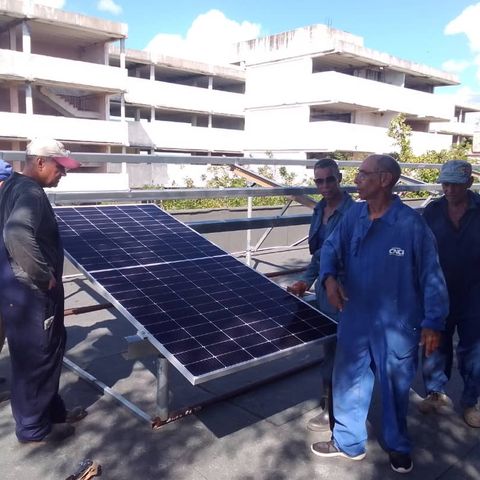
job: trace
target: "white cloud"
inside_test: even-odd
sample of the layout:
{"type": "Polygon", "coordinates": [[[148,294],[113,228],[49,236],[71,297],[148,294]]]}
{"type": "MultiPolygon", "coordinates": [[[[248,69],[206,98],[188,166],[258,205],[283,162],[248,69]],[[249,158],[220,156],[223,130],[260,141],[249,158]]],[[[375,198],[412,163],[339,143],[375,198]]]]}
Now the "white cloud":
{"type": "Polygon", "coordinates": [[[60,9],[64,7],[66,2],[66,0],[35,0],[35,3],[44,5],[50,7],[60,9]]]}
{"type": "Polygon", "coordinates": [[[113,0],[99,0],[97,4],[97,8],[101,11],[103,11],[111,13],[115,15],[119,15],[123,11],[122,7],[113,0]]]}
{"type": "Polygon", "coordinates": [[[154,53],[170,55],[212,62],[221,61],[227,56],[232,44],[243,40],[249,40],[259,36],[261,29],[260,25],[245,21],[240,23],[227,18],[221,11],[214,9],[198,16],[192,23],[185,37],[177,35],[159,33],[149,42],[145,49],[154,53]]]}
{"type": "MultiPolygon", "coordinates": [[[[456,73],[460,73],[469,66],[473,66],[477,68],[476,77],[480,82],[480,2],[467,7],[455,18],[448,23],[444,30],[444,34],[451,35],[463,34],[467,37],[473,58],[469,61],[465,60],[449,60],[444,63],[443,68],[456,73]]],[[[469,93],[468,97],[473,99],[473,96],[469,93]]],[[[475,98],[476,102],[479,99],[475,98]]]]}
{"type": "Polygon", "coordinates": [[[457,74],[460,73],[473,64],[472,63],[471,61],[450,59],[442,63],[442,69],[448,72],[457,74]]]}
{"type": "Polygon", "coordinates": [[[464,9],[461,14],[447,24],[444,30],[445,35],[465,34],[469,41],[470,49],[474,52],[480,52],[480,2],[476,4],[471,5],[464,9]]]}

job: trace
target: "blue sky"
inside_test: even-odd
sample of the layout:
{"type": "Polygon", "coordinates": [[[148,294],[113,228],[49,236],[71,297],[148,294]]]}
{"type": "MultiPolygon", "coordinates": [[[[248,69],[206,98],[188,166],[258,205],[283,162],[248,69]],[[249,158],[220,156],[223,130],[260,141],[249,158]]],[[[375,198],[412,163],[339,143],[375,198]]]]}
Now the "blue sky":
{"type": "Polygon", "coordinates": [[[364,46],[410,60],[425,64],[457,74],[462,82],[462,88],[445,90],[467,95],[477,94],[480,102],[480,2],[469,0],[305,0],[174,0],[38,0],[43,3],[71,11],[127,23],[129,28],[128,48],[143,49],[147,47],[161,49],[188,49],[202,37],[215,36],[212,49],[221,37],[226,41],[273,34],[312,24],[320,23],[364,37],[364,46]],[[212,10],[217,10],[216,15],[212,15],[212,10]]]}

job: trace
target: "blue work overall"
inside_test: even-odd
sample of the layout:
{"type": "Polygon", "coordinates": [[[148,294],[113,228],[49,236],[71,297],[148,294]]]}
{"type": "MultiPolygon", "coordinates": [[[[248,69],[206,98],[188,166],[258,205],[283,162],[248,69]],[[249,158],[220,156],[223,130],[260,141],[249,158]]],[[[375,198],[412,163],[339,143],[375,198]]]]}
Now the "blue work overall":
{"type": "Polygon", "coordinates": [[[448,310],[448,297],[444,278],[440,266],[433,236],[425,222],[419,215],[394,196],[387,212],[380,218],[373,221],[369,218],[368,205],[364,202],[353,205],[345,215],[339,226],[325,242],[321,252],[321,279],[331,275],[336,276],[340,258],[345,268],[344,286],[348,299],[341,314],[337,335],[337,347],[333,376],[333,393],[335,425],[332,437],[336,446],[352,457],[364,453],[367,437],[366,422],[375,377],[378,378],[382,401],[382,429],[384,446],[389,451],[409,453],[411,448],[406,421],[410,386],[416,372],[420,334],[423,327],[442,331],[448,310]]]}

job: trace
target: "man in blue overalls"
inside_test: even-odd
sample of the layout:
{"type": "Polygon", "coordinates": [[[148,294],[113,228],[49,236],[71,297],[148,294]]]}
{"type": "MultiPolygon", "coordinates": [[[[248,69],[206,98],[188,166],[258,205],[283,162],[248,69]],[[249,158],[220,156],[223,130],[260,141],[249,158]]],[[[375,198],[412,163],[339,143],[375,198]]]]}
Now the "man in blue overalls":
{"type": "Polygon", "coordinates": [[[448,311],[448,297],[445,282],[438,259],[434,237],[423,218],[391,193],[402,172],[397,162],[387,155],[371,155],[362,162],[355,179],[360,197],[366,202],[355,203],[348,211],[339,226],[325,242],[321,252],[320,276],[324,282],[330,303],[340,311],[333,379],[333,407],[335,422],[331,441],[312,444],[312,452],[323,457],[342,457],[358,461],[365,457],[367,435],[366,421],[376,375],[380,384],[383,411],[382,422],[383,446],[389,452],[391,468],[396,472],[406,473],[412,470],[411,448],[406,422],[410,386],[416,372],[419,343],[423,345],[428,356],[437,348],[448,311]],[[344,271],[343,285],[337,281],[339,265],[343,265],[344,271]]]}
{"type": "Polygon", "coordinates": [[[473,181],[471,165],[466,161],[452,160],[445,163],[442,167],[438,181],[442,186],[444,194],[441,198],[433,201],[425,208],[424,217],[434,234],[438,244],[440,262],[446,279],[450,301],[450,309],[440,347],[428,358],[423,357],[423,374],[427,396],[419,406],[420,411],[427,413],[435,411],[441,412],[443,406],[451,406],[451,401],[445,393],[445,388],[451,374],[453,359],[453,335],[457,329],[459,340],[456,350],[459,371],[462,377],[464,384],[461,400],[464,420],[471,427],[480,428],[480,411],[477,404],[480,394],[480,196],[470,190],[473,181]]]}
{"type": "MultiPolygon", "coordinates": [[[[333,319],[337,320],[337,312],[328,302],[324,288],[320,281],[316,281],[319,275],[320,263],[320,250],[324,241],[336,227],[346,211],[354,202],[349,194],[341,191],[340,184],[342,177],[337,164],[333,159],[323,158],[314,164],[314,180],[322,199],[315,207],[310,226],[308,239],[309,249],[312,256],[310,263],[301,279],[289,286],[287,290],[299,296],[303,296],[308,289],[315,283],[316,302],[320,310],[333,319]]],[[[333,426],[333,419],[331,415],[331,380],[336,340],[332,340],[325,344],[324,357],[322,368],[323,395],[321,401],[322,412],[308,421],[307,428],[313,431],[325,431],[333,426]]]]}
{"type": "Polygon", "coordinates": [[[63,261],[63,250],[54,213],[42,187],[55,187],[68,168],[76,168],[80,164],[71,158],[61,143],[51,139],[34,139],[27,146],[25,165],[22,175],[14,173],[5,181],[0,191],[0,282],[2,289],[0,300],[0,313],[4,321],[9,347],[12,368],[11,389],[11,406],[16,425],[16,435],[20,443],[61,441],[74,433],[74,427],[68,424],[84,417],[86,412],[79,408],[67,411],[58,390],[66,337],[63,320],[64,296],[62,281],[63,261]]]}

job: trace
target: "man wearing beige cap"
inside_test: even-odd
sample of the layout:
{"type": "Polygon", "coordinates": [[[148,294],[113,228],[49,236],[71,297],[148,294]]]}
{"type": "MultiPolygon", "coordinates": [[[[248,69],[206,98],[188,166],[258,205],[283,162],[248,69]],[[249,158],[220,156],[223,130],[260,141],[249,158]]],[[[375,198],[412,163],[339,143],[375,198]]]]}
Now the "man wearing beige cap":
{"type": "Polygon", "coordinates": [[[480,394],[480,196],[470,190],[473,181],[471,164],[462,160],[450,160],[443,165],[438,180],[442,185],[444,196],[431,202],[424,210],[424,217],[435,235],[438,245],[440,262],[446,279],[450,301],[450,308],[440,346],[429,358],[423,358],[423,375],[427,396],[419,405],[419,410],[423,413],[440,412],[453,404],[444,391],[451,374],[453,359],[453,337],[456,329],[458,334],[459,340],[456,350],[459,371],[464,383],[461,399],[464,420],[469,426],[480,428],[480,411],[477,405],[480,394]]]}
{"type": "Polygon", "coordinates": [[[71,423],[85,417],[86,411],[78,407],[68,412],[58,392],[66,337],[63,314],[64,308],[64,294],[62,282],[63,262],[63,250],[54,213],[43,188],[56,186],[69,169],[80,167],[79,163],[70,157],[68,152],[61,143],[53,139],[36,138],[27,145],[23,174],[13,173],[4,183],[0,192],[0,283],[2,290],[0,301],[0,312],[4,321],[9,346],[12,370],[11,385],[11,406],[16,425],[16,435],[20,443],[59,442],[73,434],[75,430],[71,423]]]}

